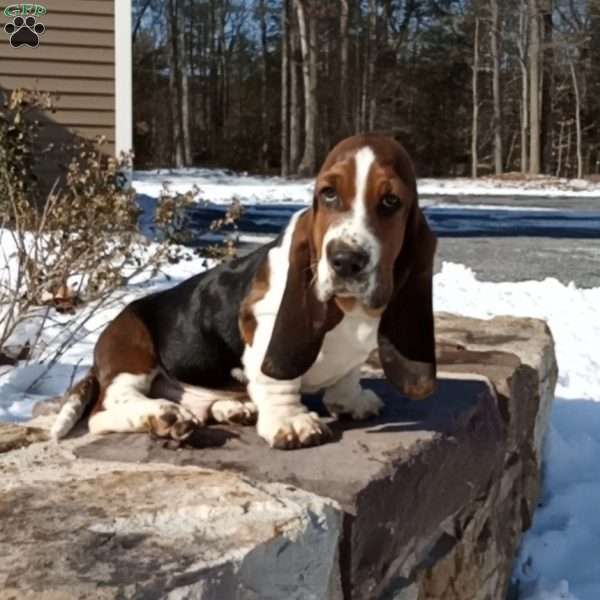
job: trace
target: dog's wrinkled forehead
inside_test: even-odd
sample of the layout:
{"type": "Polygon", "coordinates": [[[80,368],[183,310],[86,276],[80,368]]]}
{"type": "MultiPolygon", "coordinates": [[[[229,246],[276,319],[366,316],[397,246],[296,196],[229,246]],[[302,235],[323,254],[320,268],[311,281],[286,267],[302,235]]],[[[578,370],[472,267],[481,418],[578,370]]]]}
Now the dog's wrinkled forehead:
{"type": "Polygon", "coordinates": [[[364,202],[367,209],[378,202],[379,198],[386,194],[395,194],[407,204],[412,204],[416,199],[416,182],[412,162],[403,147],[392,138],[365,135],[348,138],[334,147],[325,160],[317,177],[316,184],[316,193],[330,186],[337,192],[341,204],[340,209],[350,209],[355,202],[364,202]]]}

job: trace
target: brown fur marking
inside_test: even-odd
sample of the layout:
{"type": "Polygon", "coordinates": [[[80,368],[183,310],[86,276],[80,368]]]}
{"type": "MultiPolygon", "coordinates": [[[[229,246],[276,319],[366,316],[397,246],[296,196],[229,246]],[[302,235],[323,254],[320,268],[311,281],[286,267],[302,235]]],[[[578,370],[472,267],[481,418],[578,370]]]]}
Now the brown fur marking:
{"type": "Polygon", "coordinates": [[[241,303],[238,323],[241,335],[246,345],[252,346],[257,323],[253,311],[254,304],[262,299],[269,289],[270,273],[268,255],[254,277],[250,291],[241,303]]]}
{"type": "Polygon", "coordinates": [[[95,348],[94,357],[95,370],[100,388],[99,398],[94,408],[93,413],[103,409],[104,397],[107,389],[117,375],[122,373],[139,374],[148,374],[158,367],[158,363],[154,346],[150,333],[143,322],[132,309],[126,308],[102,333],[95,348]]]}

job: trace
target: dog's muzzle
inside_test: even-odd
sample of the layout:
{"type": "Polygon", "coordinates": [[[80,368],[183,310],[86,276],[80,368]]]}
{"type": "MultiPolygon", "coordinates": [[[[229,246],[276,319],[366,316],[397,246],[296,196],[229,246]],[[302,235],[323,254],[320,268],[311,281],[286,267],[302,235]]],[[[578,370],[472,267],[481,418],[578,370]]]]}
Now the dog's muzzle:
{"type": "Polygon", "coordinates": [[[370,256],[365,250],[357,246],[353,246],[345,242],[334,241],[328,244],[327,249],[327,260],[336,277],[341,280],[356,280],[364,277],[366,269],[370,261],[370,256]]]}

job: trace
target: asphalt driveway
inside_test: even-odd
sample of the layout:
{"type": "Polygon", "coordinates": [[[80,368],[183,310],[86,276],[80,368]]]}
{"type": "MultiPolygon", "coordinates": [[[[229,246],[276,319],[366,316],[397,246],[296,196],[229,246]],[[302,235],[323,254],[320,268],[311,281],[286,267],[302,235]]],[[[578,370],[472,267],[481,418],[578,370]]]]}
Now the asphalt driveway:
{"type": "MultiPolygon", "coordinates": [[[[435,267],[438,272],[443,261],[464,264],[476,272],[479,279],[489,281],[512,281],[535,280],[553,277],[566,284],[572,281],[579,287],[600,287],[600,198],[566,198],[521,196],[517,198],[502,196],[425,196],[420,199],[426,215],[439,240],[435,267]]],[[[236,231],[245,240],[240,251],[245,252],[277,234],[288,220],[291,214],[301,206],[288,204],[261,204],[247,207],[236,231]]],[[[205,232],[211,221],[223,215],[225,207],[221,205],[196,206],[189,214],[191,229],[196,232],[205,232]]],[[[195,244],[216,243],[222,238],[218,235],[211,234],[196,240],[195,244]]]]}

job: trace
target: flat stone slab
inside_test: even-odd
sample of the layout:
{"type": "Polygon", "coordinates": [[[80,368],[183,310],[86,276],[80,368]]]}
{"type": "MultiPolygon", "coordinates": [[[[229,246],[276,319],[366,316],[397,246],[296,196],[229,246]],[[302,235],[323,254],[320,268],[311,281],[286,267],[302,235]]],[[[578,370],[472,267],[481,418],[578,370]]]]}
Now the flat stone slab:
{"type": "MultiPolygon", "coordinates": [[[[389,465],[408,464],[414,467],[412,458],[427,450],[451,444],[457,464],[461,465],[465,478],[459,485],[469,495],[467,479],[484,483],[489,476],[488,455],[494,455],[494,447],[500,435],[495,399],[487,382],[480,380],[445,379],[439,380],[437,393],[429,399],[419,402],[412,402],[400,396],[384,379],[363,380],[363,385],[377,392],[386,404],[381,416],[362,422],[338,421],[325,417],[333,432],[333,440],[326,445],[290,451],[274,451],[257,435],[254,427],[212,426],[197,435],[188,446],[173,450],[169,444],[146,435],[115,434],[103,437],[76,449],[77,457],[108,461],[123,461],[139,463],[156,462],[233,471],[256,480],[286,483],[336,500],[348,512],[355,513],[357,496],[373,479],[386,479],[389,474],[389,465]],[[462,437],[469,431],[470,442],[456,445],[456,437],[462,437]]],[[[312,409],[326,416],[318,396],[306,396],[304,402],[312,409]]]]}
{"type": "MultiPolygon", "coordinates": [[[[324,446],[291,451],[273,451],[258,437],[253,427],[220,427],[211,433],[217,447],[170,449],[146,435],[110,435],[80,447],[75,452],[78,457],[107,461],[157,462],[233,471],[245,477],[264,482],[283,482],[334,500],[346,511],[345,539],[341,548],[342,580],[345,587],[353,589],[356,598],[369,598],[384,590],[391,557],[397,557],[417,539],[428,540],[435,536],[440,524],[483,491],[502,463],[504,452],[503,433],[494,395],[488,381],[466,379],[440,379],[436,395],[422,402],[412,402],[402,397],[384,380],[373,379],[362,382],[381,396],[386,404],[381,416],[368,422],[332,421],[334,441],[324,446]]],[[[315,397],[305,399],[311,408],[322,409],[315,397]]],[[[198,436],[197,445],[202,446],[212,440],[198,436]]]]}

